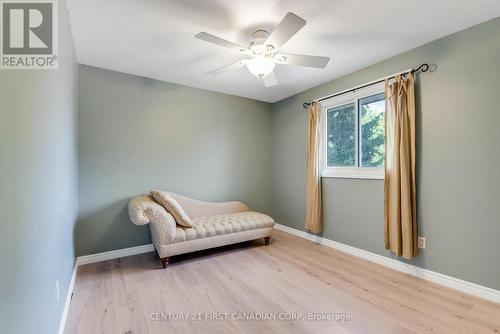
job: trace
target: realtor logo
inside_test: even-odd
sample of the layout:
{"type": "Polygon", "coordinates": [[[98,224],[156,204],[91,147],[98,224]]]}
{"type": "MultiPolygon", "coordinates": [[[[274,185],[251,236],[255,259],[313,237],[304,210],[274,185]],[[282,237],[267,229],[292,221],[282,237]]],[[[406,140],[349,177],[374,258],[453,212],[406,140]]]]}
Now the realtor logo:
{"type": "Polygon", "coordinates": [[[1,36],[0,51],[0,69],[57,69],[58,65],[57,46],[57,2],[52,0],[40,1],[35,0],[27,1],[0,1],[1,36]]]}

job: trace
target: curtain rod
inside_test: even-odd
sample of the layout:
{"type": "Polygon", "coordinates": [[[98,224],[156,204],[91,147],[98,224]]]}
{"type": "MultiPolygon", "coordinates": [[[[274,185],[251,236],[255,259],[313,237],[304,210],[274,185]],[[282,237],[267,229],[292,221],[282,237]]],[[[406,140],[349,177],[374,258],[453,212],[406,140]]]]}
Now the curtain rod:
{"type": "MultiPolygon", "coordinates": [[[[383,78],[369,83],[365,84],[337,93],[330,95],[317,99],[317,101],[322,101],[327,99],[345,94],[350,92],[354,92],[353,93],[357,90],[368,87],[375,84],[383,82],[387,79],[392,79],[396,77],[398,75],[410,73],[414,73],[419,71],[426,72],[429,70],[429,64],[425,63],[421,65],[416,69],[409,69],[383,78]]],[[[307,108],[311,103],[312,102],[304,102],[303,104],[303,108],[307,108]]]]}

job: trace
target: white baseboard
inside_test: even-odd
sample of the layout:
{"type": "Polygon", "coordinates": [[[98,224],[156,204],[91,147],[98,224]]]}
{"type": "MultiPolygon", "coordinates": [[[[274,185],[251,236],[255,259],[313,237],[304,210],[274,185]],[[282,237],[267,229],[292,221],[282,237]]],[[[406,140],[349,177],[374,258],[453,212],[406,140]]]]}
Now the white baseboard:
{"type": "Polygon", "coordinates": [[[68,290],[66,297],[62,315],[60,321],[59,329],[57,333],[62,334],[64,333],[65,325],[67,318],[69,310],[71,300],[74,288],[76,278],[77,270],[78,265],[75,263],[68,290]]]}
{"type": "Polygon", "coordinates": [[[438,284],[469,294],[495,302],[500,304],[500,291],[439,273],[426,269],[422,268],[380,255],[344,244],[325,238],[321,237],[280,224],[274,224],[276,229],[304,238],[319,244],[324,245],[343,252],[377,263],[395,270],[409,274],[438,284]]]}
{"type": "Polygon", "coordinates": [[[68,314],[75,283],[77,271],[79,266],[87,264],[109,260],[133,255],[150,252],[154,250],[153,244],[148,244],[139,246],[127,248],[111,251],[82,256],[77,257],[75,263],[74,268],[66,297],[65,303],[63,311],[60,322],[58,334],[63,334],[68,314]]]}
{"type": "Polygon", "coordinates": [[[150,252],[154,250],[153,244],[144,245],[133,247],[116,250],[77,257],[76,261],[77,265],[82,265],[114,259],[128,256],[150,252]]]}

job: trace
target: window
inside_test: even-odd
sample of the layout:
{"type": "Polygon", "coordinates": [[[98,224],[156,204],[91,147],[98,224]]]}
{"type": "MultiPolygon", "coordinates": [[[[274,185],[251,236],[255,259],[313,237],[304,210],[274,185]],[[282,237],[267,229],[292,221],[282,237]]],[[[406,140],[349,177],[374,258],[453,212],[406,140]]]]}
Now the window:
{"type": "Polygon", "coordinates": [[[384,178],[385,134],[385,100],[383,84],[377,84],[372,86],[336,97],[322,102],[322,132],[323,169],[322,176],[328,177],[367,178],[380,179],[384,178]]]}

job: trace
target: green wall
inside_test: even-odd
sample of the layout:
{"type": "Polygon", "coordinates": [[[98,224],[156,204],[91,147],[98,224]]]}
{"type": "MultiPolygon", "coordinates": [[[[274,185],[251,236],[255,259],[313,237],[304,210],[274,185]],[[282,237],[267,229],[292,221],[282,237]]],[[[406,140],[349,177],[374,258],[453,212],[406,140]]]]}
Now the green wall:
{"type": "Polygon", "coordinates": [[[57,333],[75,261],[73,238],[73,230],[77,215],[77,118],[78,70],[64,1],[59,1],[59,70],[0,70],[0,272],[0,333],[57,333]],[[59,281],[60,299],[56,301],[56,281],[59,281]]]}
{"type": "MultiPolygon", "coordinates": [[[[500,133],[500,19],[496,19],[438,40],[398,56],[322,85],[274,104],[272,122],[273,164],[273,214],[279,223],[303,230],[305,211],[306,140],[307,116],[301,107],[303,102],[356,86],[426,62],[435,65],[435,71],[417,75],[417,148],[418,222],[419,234],[427,238],[427,249],[409,263],[438,272],[500,290],[500,269],[498,258],[500,251],[500,133]]],[[[324,211],[324,237],[389,257],[390,253],[384,250],[383,233],[383,180],[370,180],[323,178],[324,211]]]]}
{"type": "Polygon", "coordinates": [[[270,212],[271,192],[271,104],[207,91],[81,65],[80,70],[80,108],[79,185],[80,213],[75,235],[77,243],[77,255],[83,255],[151,243],[149,226],[135,226],[129,220],[126,207],[131,197],[157,189],[167,190],[199,199],[212,201],[241,200],[257,211],[270,212]]]}

